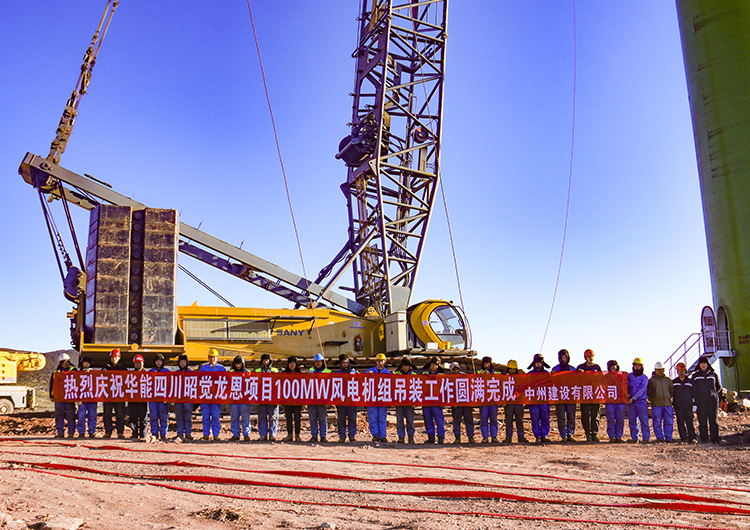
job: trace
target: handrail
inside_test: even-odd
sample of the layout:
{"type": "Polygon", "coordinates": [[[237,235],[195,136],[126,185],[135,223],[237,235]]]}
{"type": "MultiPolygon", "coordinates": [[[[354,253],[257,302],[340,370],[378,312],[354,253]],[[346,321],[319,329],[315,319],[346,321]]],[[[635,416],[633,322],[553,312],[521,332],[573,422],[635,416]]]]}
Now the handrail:
{"type": "MultiPolygon", "coordinates": [[[[697,350],[698,354],[694,356],[695,359],[699,358],[702,354],[702,344],[703,332],[696,332],[690,334],[675,350],[666,360],[665,363],[670,377],[674,377],[677,375],[675,367],[678,363],[683,362],[688,367],[693,363],[688,361],[688,353],[692,351],[697,346],[697,350]]],[[[694,357],[691,354],[691,359],[694,357]]]]}
{"type": "Polygon", "coordinates": [[[666,360],[664,364],[668,371],[667,373],[673,378],[677,375],[675,367],[679,362],[684,362],[688,371],[701,355],[707,355],[705,351],[706,343],[709,347],[713,345],[713,353],[708,362],[713,362],[717,357],[721,357],[720,352],[724,352],[731,349],[731,338],[729,330],[717,330],[704,333],[700,332],[692,333],[688,337],[666,360]]]}

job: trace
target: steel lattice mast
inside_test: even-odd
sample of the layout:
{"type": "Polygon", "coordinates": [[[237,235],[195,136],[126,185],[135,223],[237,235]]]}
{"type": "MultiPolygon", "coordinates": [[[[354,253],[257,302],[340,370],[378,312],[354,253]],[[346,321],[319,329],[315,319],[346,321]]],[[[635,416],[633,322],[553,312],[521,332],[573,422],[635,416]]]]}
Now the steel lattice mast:
{"type": "Polygon", "coordinates": [[[330,289],[349,265],[353,265],[356,299],[361,305],[373,307],[384,316],[407,308],[414,283],[438,185],[441,137],[446,34],[447,0],[417,1],[363,0],[358,46],[353,55],[357,62],[353,102],[351,134],[342,140],[337,158],[343,159],[349,167],[346,181],[341,187],[347,199],[349,218],[349,240],[334,261],[320,272],[317,283],[330,274],[338,263],[343,262],[327,284],[330,289]]]}

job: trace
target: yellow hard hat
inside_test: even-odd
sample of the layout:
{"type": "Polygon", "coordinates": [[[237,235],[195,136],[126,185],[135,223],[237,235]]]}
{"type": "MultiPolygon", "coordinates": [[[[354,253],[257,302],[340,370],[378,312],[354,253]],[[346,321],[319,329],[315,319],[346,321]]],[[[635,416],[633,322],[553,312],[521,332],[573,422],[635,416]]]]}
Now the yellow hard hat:
{"type": "Polygon", "coordinates": [[[218,352],[215,348],[211,348],[208,353],[208,357],[218,357],[218,352]]]}
{"type": "Polygon", "coordinates": [[[635,358],[632,364],[644,365],[643,364],[643,362],[641,358],[640,357],[636,357],[638,358],[635,358]]]}
{"type": "Polygon", "coordinates": [[[515,360],[509,360],[507,364],[507,367],[510,369],[518,369],[517,361],[515,360]]]}
{"type": "Polygon", "coordinates": [[[387,360],[385,355],[382,353],[380,353],[376,355],[375,360],[378,361],[385,361],[387,360]]]}

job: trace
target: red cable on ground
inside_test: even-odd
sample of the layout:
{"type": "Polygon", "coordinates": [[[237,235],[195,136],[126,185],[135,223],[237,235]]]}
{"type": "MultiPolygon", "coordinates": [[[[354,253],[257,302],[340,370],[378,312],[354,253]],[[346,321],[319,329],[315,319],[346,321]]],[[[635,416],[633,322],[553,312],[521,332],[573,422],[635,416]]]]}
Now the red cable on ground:
{"type": "MultiPolygon", "coordinates": [[[[472,486],[492,488],[508,489],[589,495],[611,496],[631,498],[642,498],[656,500],[675,500],[693,502],[745,505],[750,504],[737,501],[677,493],[661,493],[639,492],[630,493],[591,491],[525,486],[494,484],[479,482],[427,477],[406,477],[380,478],[360,477],[347,475],[293,470],[263,470],[234,468],[209,464],[203,464],[180,461],[148,461],[94,458],[82,456],[57,454],[52,456],[69,459],[124,464],[188,467],[195,468],[204,468],[251,474],[264,474],[324,479],[409,484],[434,484],[472,486]]],[[[50,456],[44,454],[9,451],[0,451],[0,454],[11,454],[16,455],[45,457],[50,456]]]]}
{"type": "Polygon", "coordinates": [[[730,507],[682,502],[614,504],[608,503],[595,503],[531,497],[505,493],[473,490],[457,491],[396,491],[356,489],[280,483],[232,478],[205,476],[171,475],[153,475],[131,474],[109,471],[104,471],[86,467],[51,463],[38,463],[18,461],[6,461],[7,463],[59,470],[74,471],[127,478],[153,480],[166,480],[188,482],[241,485],[349,493],[426,497],[431,498],[474,499],[496,499],[522,502],[614,508],[641,508],[729,515],[750,515],[750,510],[730,507]]]}
{"type": "Polygon", "coordinates": [[[696,526],[667,523],[653,523],[642,521],[609,521],[537,516],[482,512],[464,512],[397,507],[391,506],[373,506],[373,505],[307,501],[284,498],[273,498],[251,497],[199,490],[160,483],[107,480],[81,477],[32,468],[18,468],[24,471],[30,471],[67,478],[113,484],[138,485],[147,485],[196,494],[252,501],[289,503],[299,505],[325,506],[367,509],[381,511],[420,513],[475,517],[485,517],[540,521],[584,523],[606,525],[625,525],[692,530],[726,530],[725,528],[696,526]]]}
{"type": "Polygon", "coordinates": [[[727,487],[729,486],[640,482],[630,482],[564,477],[544,474],[512,472],[477,468],[464,468],[452,466],[406,463],[400,463],[307,457],[285,457],[270,455],[261,456],[213,453],[205,453],[193,451],[180,451],[161,449],[153,449],[131,448],[114,445],[93,446],[89,445],[63,442],[26,440],[11,438],[0,438],[0,442],[18,442],[35,445],[59,445],[65,447],[81,447],[94,450],[115,450],[135,452],[155,452],[163,454],[172,454],[214,457],[221,457],[234,459],[300,461],[350,463],[379,466],[391,466],[430,469],[441,469],[455,471],[486,473],[509,476],[529,477],[578,482],[628,486],[659,487],[732,491],[750,493],[750,489],[727,487]]]}

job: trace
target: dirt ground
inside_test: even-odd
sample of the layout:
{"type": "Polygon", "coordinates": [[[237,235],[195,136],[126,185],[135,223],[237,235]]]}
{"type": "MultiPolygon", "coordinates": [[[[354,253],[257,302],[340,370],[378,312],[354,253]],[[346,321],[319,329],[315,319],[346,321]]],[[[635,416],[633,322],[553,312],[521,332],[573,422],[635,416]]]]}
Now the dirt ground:
{"type": "MultiPolygon", "coordinates": [[[[19,414],[0,418],[0,528],[45,528],[170,529],[321,528],[356,529],[541,528],[551,524],[563,529],[660,527],[750,528],[750,413],[732,413],[720,419],[723,445],[554,443],[556,436],[553,424],[552,443],[541,445],[496,444],[424,445],[424,427],[418,427],[417,446],[369,442],[364,415],[360,414],[360,440],[354,443],[214,442],[154,442],[95,438],[53,439],[53,419],[46,413],[19,414]],[[702,498],[651,498],[652,494],[684,494],[702,498]],[[740,510],[740,514],[710,513],[714,508],[740,510]]],[[[220,439],[227,440],[230,435],[225,421],[220,439]]],[[[389,439],[396,440],[395,428],[389,425],[389,439]]],[[[446,441],[453,442],[448,420],[446,441]]],[[[282,416],[279,437],[286,435],[282,416]]],[[[303,423],[303,440],[310,438],[303,423]]],[[[607,439],[602,421],[602,439],[607,439]]]]}

